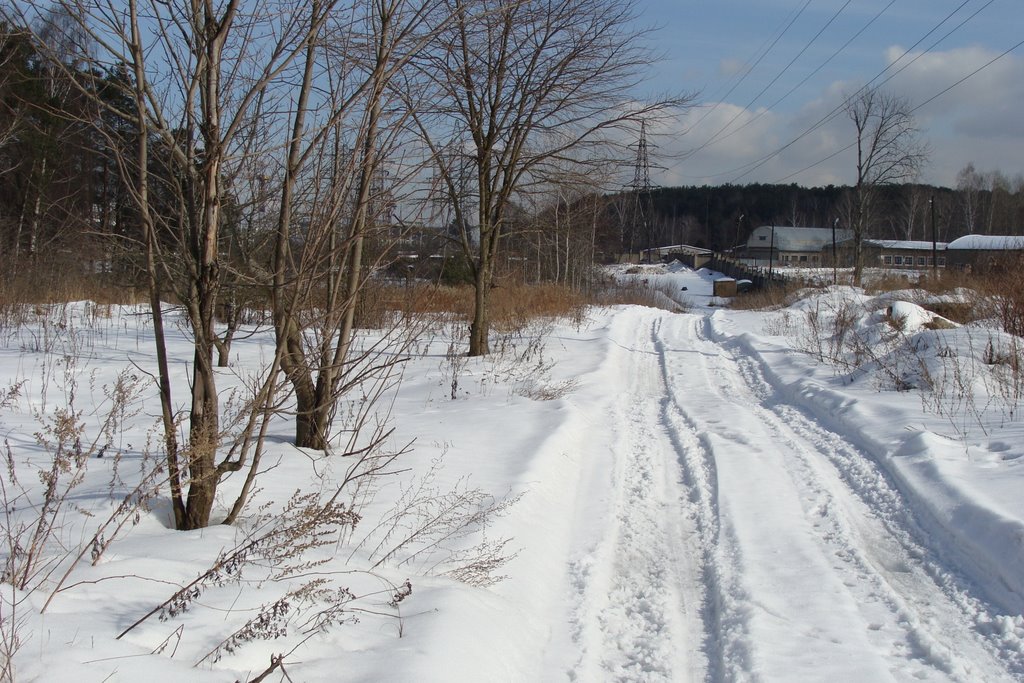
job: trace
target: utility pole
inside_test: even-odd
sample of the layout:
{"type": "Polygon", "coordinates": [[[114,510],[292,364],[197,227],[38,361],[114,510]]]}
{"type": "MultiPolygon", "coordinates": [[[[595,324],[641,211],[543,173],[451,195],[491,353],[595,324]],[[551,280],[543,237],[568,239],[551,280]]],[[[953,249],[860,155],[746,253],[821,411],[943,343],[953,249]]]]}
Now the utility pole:
{"type": "Polygon", "coordinates": [[[833,222],[832,227],[832,253],[833,275],[833,285],[837,284],[837,259],[836,236],[836,230],[840,219],[836,217],[833,222]]]}
{"type": "Polygon", "coordinates": [[[933,194],[929,199],[930,219],[931,223],[932,241],[932,270],[933,278],[937,279],[937,236],[935,215],[934,196],[933,194]]]}

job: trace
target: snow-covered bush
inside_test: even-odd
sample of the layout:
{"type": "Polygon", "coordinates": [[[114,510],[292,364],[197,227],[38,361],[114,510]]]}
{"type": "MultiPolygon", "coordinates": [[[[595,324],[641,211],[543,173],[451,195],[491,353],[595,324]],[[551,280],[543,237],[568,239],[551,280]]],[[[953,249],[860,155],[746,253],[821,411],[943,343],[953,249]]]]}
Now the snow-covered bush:
{"type": "Polygon", "coordinates": [[[871,381],[878,390],[918,391],[925,408],[947,417],[960,433],[1016,417],[1024,394],[1020,338],[1001,330],[979,325],[961,326],[925,308],[935,297],[924,290],[902,290],[886,292],[874,297],[849,287],[832,287],[801,300],[775,317],[767,332],[791,337],[795,347],[832,367],[847,382],[871,381]]]}

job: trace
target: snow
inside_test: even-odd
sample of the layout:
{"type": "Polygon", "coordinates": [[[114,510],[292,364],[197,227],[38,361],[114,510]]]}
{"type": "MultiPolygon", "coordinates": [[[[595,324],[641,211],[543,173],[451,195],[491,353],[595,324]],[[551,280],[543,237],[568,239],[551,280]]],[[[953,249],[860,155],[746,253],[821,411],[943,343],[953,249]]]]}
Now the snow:
{"type": "Polygon", "coordinates": [[[972,234],[960,237],[947,244],[947,250],[1015,250],[1024,249],[1024,238],[1017,236],[1000,236],[972,234]]]}
{"type": "Polygon", "coordinates": [[[893,249],[902,249],[920,251],[930,250],[934,248],[937,250],[944,250],[948,247],[946,242],[938,242],[915,240],[897,240],[872,239],[865,240],[865,244],[882,248],[893,249]]]}
{"type": "MultiPolygon", "coordinates": [[[[286,653],[285,670],[294,681],[1022,681],[1024,672],[1024,430],[1020,417],[1021,383],[1011,359],[1020,341],[996,330],[953,325],[927,310],[928,297],[915,289],[873,297],[853,287],[833,286],[772,312],[731,310],[711,290],[718,273],[672,265],[620,271],[617,278],[646,280],[680,303],[685,313],[631,306],[591,309],[585,321],[544,322],[500,336],[494,357],[470,360],[451,352],[453,326],[440,321],[421,332],[402,368],[401,387],[385,391],[393,448],[416,441],[364,501],[357,528],[302,557],[322,563],[280,578],[265,561],[246,564],[241,578],[211,583],[183,614],[149,619],[119,640],[116,636],[254,533],[283,519],[292,492],[326,490],[344,474],[346,462],[290,446],[288,419],[273,422],[259,492],[241,524],[187,532],[170,531],[165,491],[131,520],[92,566],[88,551],[40,614],[62,570],[23,592],[0,585],[5,633],[16,622],[23,643],[14,660],[16,680],[159,681],[245,680],[261,673],[275,653],[286,653]],[[438,498],[459,494],[480,506],[508,503],[468,535],[399,549],[385,562],[372,548],[389,540],[379,523],[418,486],[438,498]],[[315,602],[303,616],[330,604],[345,604],[340,620],[305,640],[298,611],[280,636],[239,641],[233,651],[207,655],[261,609],[297,586],[303,573],[351,590],[353,599],[315,602]],[[452,571],[460,552],[509,538],[495,582],[462,583],[452,571]],[[407,578],[412,594],[389,605],[407,578]]],[[[45,428],[73,394],[86,434],[108,445],[103,457],[92,457],[53,533],[65,549],[78,550],[158,454],[151,331],[143,310],[82,302],[30,315],[25,324],[0,329],[0,399],[14,383],[20,388],[0,409],[0,431],[27,497],[8,505],[8,528],[38,512],[27,503],[41,488],[32,469],[48,463],[45,428]],[[123,372],[137,393],[113,427],[100,434],[113,384],[123,372]]],[[[225,401],[270,362],[272,333],[255,328],[232,348],[232,366],[218,377],[225,401]]],[[[171,325],[171,366],[183,379],[191,357],[185,325],[171,325]]],[[[238,475],[225,482],[216,511],[222,515],[241,483],[238,475]]],[[[9,497],[16,483],[1,473],[9,497]]]]}

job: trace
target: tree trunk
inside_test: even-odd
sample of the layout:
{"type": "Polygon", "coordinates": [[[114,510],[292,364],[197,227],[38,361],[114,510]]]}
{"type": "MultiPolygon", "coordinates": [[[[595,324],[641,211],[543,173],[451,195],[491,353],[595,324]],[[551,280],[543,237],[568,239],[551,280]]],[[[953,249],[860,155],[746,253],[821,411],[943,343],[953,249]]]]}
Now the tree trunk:
{"type": "Polygon", "coordinates": [[[302,448],[315,441],[310,435],[317,432],[313,417],[313,407],[315,403],[315,389],[303,346],[301,329],[295,318],[296,295],[287,285],[287,270],[291,261],[290,232],[294,194],[302,156],[301,150],[309,94],[312,84],[315,49],[314,40],[306,48],[302,83],[299,90],[286,162],[276,229],[272,294],[276,343],[281,351],[281,367],[296,396],[295,444],[302,448]]]}
{"type": "MultiPolygon", "coordinates": [[[[188,458],[189,476],[189,488],[186,503],[185,529],[198,529],[209,525],[211,513],[219,477],[217,472],[216,461],[219,439],[219,408],[214,369],[212,361],[211,325],[206,325],[204,330],[196,329],[191,400],[188,458]]],[[[208,292],[199,299],[210,297],[208,292]]]]}
{"type": "Polygon", "coordinates": [[[333,420],[333,410],[329,410],[333,405],[333,400],[329,403],[318,399],[315,392],[299,403],[304,405],[300,410],[297,420],[296,431],[296,446],[315,450],[326,451],[329,445],[330,426],[333,420]]]}
{"type": "Polygon", "coordinates": [[[858,182],[855,191],[853,210],[854,214],[852,223],[853,233],[853,284],[858,287],[862,285],[863,265],[863,241],[866,230],[866,225],[869,213],[868,208],[868,189],[863,182],[858,182]]]}
{"type": "Polygon", "coordinates": [[[469,356],[482,356],[490,353],[489,342],[488,297],[490,282],[490,265],[481,248],[481,262],[476,270],[474,282],[474,316],[470,328],[469,356]]]}
{"type": "MultiPolygon", "coordinates": [[[[146,271],[157,358],[162,424],[164,432],[164,443],[175,528],[181,530],[186,528],[186,510],[182,494],[182,481],[179,463],[179,451],[176,432],[166,340],[162,314],[161,287],[157,264],[157,243],[149,199],[149,132],[144,121],[140,119],[138,129],[137,149],[138,177],[137,200],[145,245],[146,271]]],[[[138,112],[144,111],[145,95],[145,77],[142,42],[136,2],[130,2],[131,39],[129,48],[131,52],[135,77],[134,96],[138,112]]]]}
{"type": "Polygon", "coordinates": [[[214,339],[214,343],[217,351],[217,367],[221,368],[225,368],[229,367],[231,337],[227,335],[223,338],[214,339]]]}
{"type": "MultiPolygon", "coordinates": [[[[344,375],[355,327],[355,314],[363,284],[362,261],[366,234],[372,221],[371,209],[374,180],[379,166],[376,149],[384,86],[384,74],[389,58],[387,48],[390,38],[390,14],[384,13],[379,17],[380,23],[374,72],[371,76],[370,102],[367,111],[355,205],[349,233],[350,244],[346,260],[348,269],[344,287],[341,322],[333,354],[328,358],[326,352],[319,366],[315,390],[311,395],[312,403],[302,406],[301,417],[303,421],[301,438],[297,429],[296,446],[327,451],[338,398],[339,384],[344,375]]],[[[332,248],[331,259],[337,258],[332,248]]],[[[329,320],[335,320],[328,312],[329,320]]],[[[334,298],[328,297],[333,304],[334,298]]]]}
{"type": "Polygon", "coordinates": [[[202,45],[205,55],[199,80],[202,115],[201,129],[204,152],[197,179],[201,187],[200,210],[193,213],[191,243],[194,268],[190,300],[187,307],[194,336],[194,350],[188,457],[189,477],[185,525],[188,530],[208,526],[219,478],[216,461],[219,439],[219,410],[215,369],[213,365],[215,309],[220,286],[219,233],[221,214],[221,162],[223,157],[220,100],[221,56],[237,3],[231,2],[219,20],[207,12],[203,19],[208,37],[202,45]]]}

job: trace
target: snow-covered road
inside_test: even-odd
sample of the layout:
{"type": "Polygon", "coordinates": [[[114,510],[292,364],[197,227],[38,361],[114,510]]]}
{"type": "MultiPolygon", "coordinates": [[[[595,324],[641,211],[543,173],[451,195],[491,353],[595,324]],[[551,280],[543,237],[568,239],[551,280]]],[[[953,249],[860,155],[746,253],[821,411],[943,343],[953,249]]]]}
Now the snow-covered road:
{"type": "Polygon", "coordinates": [[[1019,651],[984,633],[986,604],[971,594],[970,584],[944,565],[916,520],[913,508],[854,439],[832,431],[784,400],[766,379],[756,357],[736,351],[728,339],[715,339],[708,315],[678,315],[636,308],[621,312],[610,322],[608,356],[602,369],[608,400],[584,402],[586,436],[575,445],[588,459],[587,475],[578,493],[567,573],[569,616],[551,615],[556,629],[544,668],[554,679],[561,670],[569,680],[964,681],[1016,680],[1024,671],[1019,651]]]}
{"type": "MultiPolygon", "coordinates": [[[[196,603],[166,622],[153,619],[121,640],[116,635],[235,546],[246,527],[217,526],[185,536],[167,529],[166,507],[144,511],[93,567],[86,562],[43,614],[44,590],[25,595],[18,679],[104,681],[248,680],[266,668],[269,656],[296,648],[286,662],[290,680],[417,683],[669,681],[674,682],[1024,682],[1024,383],[1000,384],[1013,368],[987,359],[1006,336],[978,328],[923,328],[929,314],[905,301],[841,287],[819,290],[771,312],[725,309],[711,293],[715,272],[653,266],[632,276],[655,282],[689,313],[630,306],[590,309],[585,320],[547,321],[512,333],[494,357],[468,359],[453,353],[452,330],[442,326],[416,343],[392,405],[396,448],[417,445],[362,503],[361,540],[339,556],[333,544],[310,552],[317,572],[359,595],[345,620],[312,638],[293,624],[287,637],[255,638],[216,663],[207,657],[216,644],[280,598],[280,584],[252,579],[209,588],[196,603]],[[839,367],[806,345],[808,315],[844,310],[866,334],[891,326],[895,300],[916,316],[899,327],[914,355],[896,370],[931,368],[937,384],[916,386],[910,373],[897,391],[877,361],[839,367]],[[429,519],[452,500],[501,507],[466,534],[457,519],[387,563],[370,565],[374,534],[400,509],[413,520],[429,519]],[[466,582],[442,568],[461,565],[477,572],[466,582]],[[399,601],[393,589],[408,580],[415,590],[399,601]],[[407,502],[411,490],[424,493],[420,508],[407,502]]],[[[54,370],[70,356],[31,350],[44,334],[29,326],[0,348],[1,386],[18,387],[22,398],[0,408],[9,468],[26,466],[41,452],[30,437],[60,401],[54,370]]],[[[148,362],[145,318],[129,307],[97,319],[80,303],[69,307],[69,339],[85,349],[77,408],[85,421],[101,416],[106,387],[129,360],[140,368],[148,362]]],[[[116,438],[126,459],[93,457],[73,511],[62,517],[62,547],[76,548],[110,512],[112,490],[148,457],[131,447],[152,437],[150,392],[116,438]]],[[[267,442],[269,467],[253,510],[287,501],[294,490],[315,490],[331,478],[330,456],[295,451],[284,419],[267,442]]],[[[265,364],[273,333],[266,330],[237,345],[239,369],[265,364]]],[[[193,355],[182,325],[174,328],[175,367],[185,368],[193,355]]],[[[20,482],[45,481],[25,469],[20,482]]]]}

